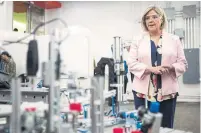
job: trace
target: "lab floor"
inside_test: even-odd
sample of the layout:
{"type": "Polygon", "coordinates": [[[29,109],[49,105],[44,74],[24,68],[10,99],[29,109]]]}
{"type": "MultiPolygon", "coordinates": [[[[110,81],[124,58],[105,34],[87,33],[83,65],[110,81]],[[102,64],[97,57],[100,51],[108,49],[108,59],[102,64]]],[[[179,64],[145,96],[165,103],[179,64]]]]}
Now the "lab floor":
{"type": "MultiPolygon", "coordinates": [[[[200,103],[186,103],[178,102],[176,107],[175,120],[174,124],[174,128],[178,130],[189,131],[193,132],[194,133],[200,133],[200,103]]],[[[123,105],[126,106],[124,107],[132,110],[134,108],[133,106],[133,102],[127,105],[123,105]]],[[[112,133],[112,129],[110,128],[106,130],[106,133],[112,133]]]]}

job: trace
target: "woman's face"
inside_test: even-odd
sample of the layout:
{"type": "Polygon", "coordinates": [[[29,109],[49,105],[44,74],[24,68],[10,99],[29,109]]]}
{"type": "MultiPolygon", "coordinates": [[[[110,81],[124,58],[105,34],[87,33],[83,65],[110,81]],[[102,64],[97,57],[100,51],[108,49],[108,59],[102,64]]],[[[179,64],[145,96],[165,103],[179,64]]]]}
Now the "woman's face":
{"type": "Polygon", "coordinates": [[[156,32],[160,30],[161,24],[161,20],[159,15],[153,10],[149,11],[145,17],[145,20],[147,28],[149,32],[156,32]]]}

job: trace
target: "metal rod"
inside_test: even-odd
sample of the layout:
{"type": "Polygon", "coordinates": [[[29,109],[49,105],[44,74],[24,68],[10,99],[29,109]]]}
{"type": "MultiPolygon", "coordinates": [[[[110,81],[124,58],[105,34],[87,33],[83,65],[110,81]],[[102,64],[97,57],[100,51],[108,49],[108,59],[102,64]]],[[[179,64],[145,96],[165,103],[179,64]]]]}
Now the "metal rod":
{"type": "Polygon", "coordinates": [[[48,69],[49,65],[49,62],[43,62],[42,65],[42,74],[41,72],[42,75],[41,76],[43,80],[43,86],[47,87],[50,85],[50,81],[49,77],[50,79],[49,74],[49,67],[48,69]]]}
{"type": "Polygon", "coordinates": [[[187,18],[187,25],[188,29],[187,27],[188,33],[188,46],[187,44],[188,47],[186,48],[189,48],[190,42],[190,20],[191,19],[187,18]]]}
{"type": "Polygon", "coordinates": [[[91,116],[92,122],[91,126],[92,124],[91,130],[92,128],[92,133],[103,133],[104,129],[104,107],[103,109],[104,103],[103,89],[104,87],[104,78],[100,76],[98,77],[93,77],[91,81],[92,86],[92,90],[91,93],[92,91],[91,102],[91,116]]]}
{"type": "Polygon", "coordinates": [[[188,18],[186,18],[186,40],[187,38],[186,43],[186,47],[188,50],[188,39],[189,41],[188,32],[189,32],[188,29],[188,18]]]}
{"type": "Polygon", "coordinates": [[[190,48],[193,48],[194,39],[193,38],[193,18],[190,18],[190,28],[191,32],[190,33],[191,37],[190,48]]]}
{"type": "MultiPolygon", "coordinates": [[[[5,44],[2,45],[6,45],[6,43],[16,43],[14,42],[16,41],[11,41],[6,40],[2,41],[5,42],[5,44]]],[[[29,43],[25,42],[18,42],[21,44],[26,44],[27,45],[29,43]]]]}
{"type": "Polygon", "coordinates": [[[169,21],[167,19],[167,26],[166,29],[167,27],[167,32],[169,32],[169,21]]]}
{"type": "Polygon", "coordinates": [[[172,32],[172,20],[169,20],[170,32],[171,34],[172,32]]]}
{"type": "Polygon", "coordinates": [[[105,68],[105,86],[104,90],[109,91],[109,67],[106,63],[105,68]]]}
{"type": "MultiPolygon", "coordinates": [[[[56,85],[55,90],[55,94],[54,92],[55,97],[55,101],[53,106],[56,106],[54,107],[55,111],[55,115],[57,116],[60,116],[61,115],[60,112],[61,108],[60,107],[60,86],[59,82],[60,84],[59,80],[55,82],[56,85]]],[[[56,120],[54,124],[56,127],[56,132],[59,133],[60,133],[60,125],[63,123],[59,120],[57,120],[57,122],[56,120]]]]}
{"type": "Polygon", "coordinates": [[[91,104],[90,102],[91,112],[90,116],[91,114],[90,118],[91,116],[91,131],[92,133],[96,133],[96,114],[95,116],[96,109],[94,104],[95,98],[95,89],[96,88],[92,87],[91,92],[91,102],[90,100],[91,104]]]}
{"type": "Polygon", "coordinates": [[[187,42],[187,30],[186,25],[187,27],[186,17],[184,20],[185,25],[184,23],[184,29],[185,27],[184,31],[185,29],[185,33],[184,44],[184,48],[186,48],[187,42]]]}
{"type": "Polygon", "coordinates": [[[196,44],[197,40],[196,42],[196,18],[193,18],[193,37],[194,43],[193,44],[193,48],[196,48],[197,45],[196,44]]]}
{"type": "Polygon", "coordinates": [[[123,95],[122,97],[123,93],[122,86],[124,86],[120,83],[122,83],[121,70],[120,66],[121,64],[121,59],[122,61],[121,57],[122,57],[121,55],[123,51],[120,50],[122,50],[122,46],[121,39],[120,37],[114,37],[114,44],[115,48],[113,52],[117,54],[115,54],[116,56],[114,57],[115,63],[115,70],[117,77],[117,85],[118,83],[117,92],[117,100],[118,102],[123,101],[123,95]]]}
{"type": "Polygon", "coordinates": [[[120,92],[119,96],[121,101],[125,100],[124,99],[123,97],[124,91],[124,75],[121,75],[120,78],[120,86],[121,84],[120,88],[120,92]]]}
{"type": "Polygon", "coordinates": [[[10,127],[11,125],[10,131],[11,129],[11,133],[21,133],[21,114],[20,116],[21,112],[20,114],[21,109],[20,111],[21,99],[20,83],[20,80],[18,78],[14,78],[13,80],[12,78],[12,82],[11,86],[12,92],[11,91],[12,97],[12,110],[11,119],[11,123],[10,127]]]}
{"type": "Polygon", "coordinates": [[[53,35],[53,39],[52,37],[53,40],[49,43],[49,51],[50,49],[49,54],[49,72],[47,73],[51,74],[49,76],[50,80],[49,84],[50,83],[49,93],[48,97],[49,96],[48,100],[49,102],[48,120],[48,127],[47,129],[48,133],[53,133],[55,131],[54,124],[54,118],[53,120],[54,112],[54,105],[55,95],[54,97],[55,89],[54,91],[55,87],[54,89],[55,85],[54,87],[55,75],[55,50],[54,52],[55,48],[55,44],[54,39],[55,39],[53,35]]]}
{"type": "Polygon", "coordinates": [[[121,47],[121,38],[117,36],[118,37],[114,37],[114,43],[113,48],[114,60],[116,61],[120,61],[120,57],[121,51],[120,53],[121,47]]]}
{"type": "Polygon", "coordinates": [[[175,22],[176,21],[172,20],[172,33],[174,33],[175,27],[175,22]]]}
{"type": "Polygon", "coordinates": [[[105,82],[104,84],[104,78],[102,77],[98,77],[98,85],[99,83],[98,88],[99,94],[98,92],[100,99],[101,103],[100,104],[100,127],[99,131],[101,131],[98,133],[104,133],[104,96],[103,89],[104,91],[104,86],[105,82]]]}
{"type": "MultiPolygon", "coordinates": [[[[201,37],[200,37],[199,38],[197,44],[198,48],[200,49],[200,53],[201,53],[201,44],[200,45],[201,41],[201,37]]],[[[199,20],[198,19],[199,23],[198,23],[201,28],[201,24],[200,25],[201,19],[201,11],[200,9],[200,13],[199,20]]],[[[201,29],[200,27],[199,29],[199,33],[198,31],[199,35],[199,36],[201,36],[201,29]]],[[[201,0],[199,3],[200,6],[199,6],[201,9],[201,0]]],[[[200,59],[201,59],[201,54],[200,55],[199,53],[200,57],[199,55],[200,59]]],[[[201,65],[201,61],[199,61],[200,63],[200,67],[201,65]]],[[[201,71],[201,66],[200,68],[200,73],[201,71]]],[[[200,83],[201,81],[201,76],[200,78],[200,83]]],[[[197,29],[197,28],[196,27],[196,29],[197,29]]]]}
{"type": "Polygon", "coordinates": [[[171,20],[171,28],[172,32],[171,32],[173,35],[173,29],[174,31],[173,26],[173,20],[171,20]]]}
{"type": "Polygon", "coordinates": [[[49,52],[51,52],[50,57],[49,64],[50,62],[49,67],[49,72],[47,73],[51,74],[49,76],[50,80],[49,84],[50,83],[49,93],[48,97],[49,95],[48,102],[49,100],[48,104],[49,102],[49,107],[48,114],[49,112],[48,119],[48,132],[52,133],[54,129],[53,128],[53,107],[52,107],[54,99],[54,95],[53,90],[54,88],[53,81],[54,83],[53,78],[54,80],[52,70],[54,70],[53,67],[55,67],[51,64],[53,64],[53,60],[51,59],[51,55],[53,51],[53,45],[54,44],[50,43],[50,47],[51,51],[49,52]]]}
{"type": "Polygon", "coordinates": [[[169,25],[170,21],[168,19],[168,32],[170,32],[170,27],[169,29],[170,25],[169,27],[170,23],[169,25]]]}

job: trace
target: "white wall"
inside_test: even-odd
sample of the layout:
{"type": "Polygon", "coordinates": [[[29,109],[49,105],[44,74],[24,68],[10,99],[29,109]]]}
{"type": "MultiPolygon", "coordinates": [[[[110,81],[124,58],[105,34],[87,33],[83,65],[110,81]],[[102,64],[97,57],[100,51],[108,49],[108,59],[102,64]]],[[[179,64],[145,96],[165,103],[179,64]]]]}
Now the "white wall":
{"type": "Polygon", "coordinates": [[[12,27],[13,21],[12,22],[13,18],[13,2],[11,1],[3,1],[5,2],[1,5],[0,3],[0,18],[1,16],[0,25],[0,30],[5,30],[12,31],[12,27]]]}
{"type": "MultiPolygon", "coordinates": [[[[84,27],[90,30],[92,34],[90,40],[91,44],[89,49],[92,51],[91,56],[95,56],[97,62],[102,57],[111,57],[110,46],[113,42],[113,36],[120,36],[124,39],[133,39],[140,34],[141,30],[140,24],[138,23],[143,12],[148,6],[154,4],[159,5],[164,8],[172,6],[176,8],[176,21],[175,28],[184,28],[184,24],[181,12],[184,5],[189,5],[196,4],[199,8],[199,2],[195,2],[191,1],[192,2],[183,1],[185,2],[62,2],[62,9],[46,10],[46,21],[55,17],[59,17],[63,19],[70,25],[79,25],[84,27]]],[[[180,85],[180,100],[186,100],[188,101],[199,100],[200,90],[200,84],[196,85],[184,85],[182,82],[182,76],[179,81],[180,85]]],[[[53,24],[45,27],[47,32],[52,31],[50,30],[56,26],[53,24]]],[[[200,33],[199,30],[197,30],[197,47],[200,43],[199,37],[200,33]]],[[[197,20],[197,29],[200,29],[199,23],[200,23],[199,19],[200,17],[198,13],[197,20]]],[[[129,85],[129,89],[131,90],[133,86],[129,85]]],[[[61,25],[57,24],[56,27],[61,27],[61,25]]],[[[132,95],[129,96],[132,98],[132,95]]]]}
{"type": "MultiPolygon", "coordinates": [[[[120,36],[124,39],[133,39],[140,34],[141,30],[140,24],[138,23],[141,15],[148,5],[152,5],[155,4],[164,7],[175,6],[177,13],[175,28],[183,28],[184,23],[182,19],[182,13],[181,15],[182,6],[196,4],[199,8],[199,2],[189,2],[185,1],[185,2],[125,2],[62,2],[63,4],[61,9],[47,10],[45,18],[48,20],[52,18],[59,17],[63,19],[67,22],[69,27],[76,26],[80,29],[80,33],[70,37],[65,43],[67,45],[62,47],[63,53],[64,58],[70,56],[71,59],[66,58],[67,63],[69,60],[72,68],[72,60],[78,53],[84,54],[83,58],[80,58],[77,56],[73,63],[79,63],[80,60],[86,59],[84,64],[81,64],[81,67],[84,66],[83,69],[78,68],[77,69],[89,71],[85,69],[88,64],[92,64],[92,58],[95,57],[97,63],[101,57],[111,57],[111,52],[110,47],[113,42],[113,36],[120,36]],[[86,43],[86,37],[90,39],[86,43]],[[86,57],[90,56],[91,58],[87,60],[86,57]],[[78,47],[80,46],[81,50],[79,52],[78,47]],[[89,49],[85,48],[89,45],[89,49]],[[65,47],[68,45],[70,47],[65,47]]],[[[0,5],[0,11],[1,17],[0,26],[0,30],[12,31],[12,13],[13,9],[12,2],[5,1],[4,5],[0,5]]],[[[184,85],[182,82],[182,76],[179,81],[180,81],[180,99],[184,98],[186,100],[192,100],[200,95],[200,85],[184,85]]],[[[199,21],[200,17],[198,13],[197,20],[197,33],[196,40],[198,46],[200,43],[200,29],[199,21]]],[[[49,33],[53,28],[57,27],[61,28],[63,26],[59,23],[55,23],[46,26],[46,32],[49,33]]],[[[133,86],[129,85],[129,89],[131,90],[133,86]]],[[[92,70],[92,66],[90,65],[90,70],[92,70]]],[[[11,51],[15,51],[14,47],[11,51]]],[[[41,40],[42,44],[44,42],[41,40]]]]}
{"type": "MultiPolygon", "coordinates": [[[[138,23],[143,12],[148,6],[154,4],[159,5],[164,8],[171,6],[175,7],[176,11],[176,19],[175,28],[183,28],[184,24],[181,13],[183,5],[189,5],[196,4],[199,8],[199,2],[190,2],[184,1],[186,2],[62,2],[62,9],[50,10],[46,11],[46,20],[48,20],[55,17],[59,17],[63,19],[70,25],[80,25],[90,30],[92,34],[90,42],[92,43],[90,48],[92,52],[90,56],[95,56],[97,61],[102,57],[111,57],[110,46],[113,42],[113,36],[120,36],[124,39],[133,39],[140,34],[141,30],[140,24],[138,23]]],[[[194,100],[194,98],[199,98],[200,92],[200,84],[196,85],[184,85],[182,82],[182,76],[179,81],[180,85],[180,99],[183,99],[187,100],[187,98],[185,95],[187,95],[189,99],[188,100],[194,100]]],[[[200,44],[199,35],[201,34],[198,29],[197,32],[196,42],[197,46],[200,44]]],[[[56,26],[53,24],[46,27],[47,32],[52,31],[50,30],[56,26]]],[[[197,19],[197,29],[199,28],[199,13],[197,19]]],[[[61,27],[59,24],[55,27],[61,27]]],[[[129,84],[130,90],[132,88],[129,84]]]]}
{"type": "MultiPolygon", "coordinates": [[[[17,43],[15,43],[8,45],[2,45],[2,43],[6,43],[7,42],[2,42],[6,40],[11,41],[15,41],[25,36],[27,36],[28,35],[23,33],[10,31],[0,30],[0,46],[10,53],[16,64],[16,74],[17,76],[23,73],[26,73],[26,64],[28,45],[29,41],[33,39],[33,36],[29,37],[21,42],[26,43],[28,44],[17,43]]],[[[39,56],[39,70],[37,74],[37,77],[41,77],[41,74],[42,62],[47,62],[48,60],[48,49],[49,49],[48,45],[50,38],[49,40],[49,36],[45,35],[47,36],[36,36],[36,39],[38,43],[38,47],[39,51],[38,50],[39,56]]]]}
{"type": "MultiPolygon", "coordinates": [[[[82,27],[79,29],[87,29],[78,34],[78,40],[71,38],[77,38],[74,36],[70,36],[72,37],[64,43],[75,46],[63,47],[64,56],[67,62],[70,61],[71,67],[72,69],[73,64],[80,60],[86,59],[84,65],[83,63],[81,67],[84,69],[74,68],[80,71],[84,70],[85,75],[88,71],[86,66],[92,63],[92,58],[95,57],[97,63],[101,57],[111,57],[111,52],[110,47],[113,42],[113,36],[120,36],[124,39],[133,39],[141,33],[141,28],[139,23],[140,17],[144,9],[149,5],[155,4],[164,7],[174,6],[177,12],[175,28],[183,28],[184,24],[181,11],[182,10],[182,6],[195,4],[199,7],[199,2],[189,2],[185,1],[185,2],[123,2],[62,2],[63,4],[62,8],[58,9],[50,10],[46,11],[46,20],[57,17],[61,17],[63,19],[68,23],[69,27],[74,26],[82,27]],[[83,53],[83,58],[76,57],[78,58],[72,63],[72,60],[78,53],[83,53]],[[88,42],[84,42],[87,40],[85,39],[86,35],[89,39],[88,42]],[[82,48],[79,52],[77,46],[82,48]],[[91,58],[87,60],[86,57],[90,56],[91,58]],[[71,59],[67,58],[69,55],[71,59]],[[87,49],[87,45],[89,48],[87,49]]],[[[5,1],[3,5],[0,5],[0,14],[1,18],[0,25],[0,30],[12,31],[13,5],[13,1],[5,1]]],[[[200,84],[196,85],[184,85],[182,82],[182,76],[179,81],[181,90],[180,93],[180,97],[185,99],[188,97],[190,101],[200,95],[200,84]]],[[[197,29],[196,44],[197,46],[200,45],[200,24],[200,16],[198,12],[196,24],[197,29]]],[[[52,28],[57,27],[62,27],[61,23],[55,23],[46,26],[47,33],[51,31],[52,28]]],[[[15,51],[15,48],[13,47],[12,51],[15,51]]],[[[90,70],[92,70],[92,66],[90,65],[90,70]]],[[[130,85],[130,91],[132,88],[130,85]]]]}

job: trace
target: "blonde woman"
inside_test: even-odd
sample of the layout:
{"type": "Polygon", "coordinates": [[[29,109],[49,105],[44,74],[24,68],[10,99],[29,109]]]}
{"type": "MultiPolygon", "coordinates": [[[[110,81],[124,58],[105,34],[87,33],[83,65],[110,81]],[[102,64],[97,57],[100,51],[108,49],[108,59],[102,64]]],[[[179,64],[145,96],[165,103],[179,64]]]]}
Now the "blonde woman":
{"type": "Polygon", "coordinates": [[[176,104],[176,100],[178,95],[178,91],[179,87],[177,79],[180,76],[186,71],[187,67],[187,62],[184,53],[182,45],[178,36],[165,32],[164,29],[167,23],[166,16],[163,10],[158,7],[154,6],[147,9],[142,17],[142,26],[145,32],[137,42],[137,43],[133,44],[130,50],[128,61],[128,65],[129,71],[135,75],[133,82],[133,86],[134,102],[136,110],[140,106],[145,105],[145,97],[149,101],[148,105],[152,102],[160,102],[160,107],[159,111],[163,114],[162,127],[173,128],[173,124],[176,104]]]}

